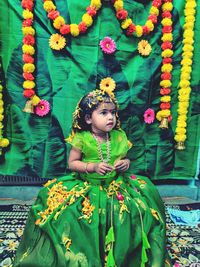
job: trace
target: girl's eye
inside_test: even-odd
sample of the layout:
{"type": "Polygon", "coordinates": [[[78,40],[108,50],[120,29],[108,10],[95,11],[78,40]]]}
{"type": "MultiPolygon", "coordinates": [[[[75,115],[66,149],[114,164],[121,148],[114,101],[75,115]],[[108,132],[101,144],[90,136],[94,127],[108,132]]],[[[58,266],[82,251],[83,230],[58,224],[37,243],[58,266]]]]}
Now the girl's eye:
{"type": "Polygon", "coordinates": [[[101,113],[102,115],[106,115],[108,113],[106,111],[102,111],[101,113]]]}

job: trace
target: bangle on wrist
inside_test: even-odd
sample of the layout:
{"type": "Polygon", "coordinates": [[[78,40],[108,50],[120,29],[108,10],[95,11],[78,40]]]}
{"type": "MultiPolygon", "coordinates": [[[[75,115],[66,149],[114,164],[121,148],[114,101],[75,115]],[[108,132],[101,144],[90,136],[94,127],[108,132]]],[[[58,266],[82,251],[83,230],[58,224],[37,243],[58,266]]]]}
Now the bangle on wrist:
{"type": "Polygon", "coordinates": [[[87,167],[89,163],[86,163],[85,166],[85,173],[88,174],[89,173],[87,169],[87,167]]]}

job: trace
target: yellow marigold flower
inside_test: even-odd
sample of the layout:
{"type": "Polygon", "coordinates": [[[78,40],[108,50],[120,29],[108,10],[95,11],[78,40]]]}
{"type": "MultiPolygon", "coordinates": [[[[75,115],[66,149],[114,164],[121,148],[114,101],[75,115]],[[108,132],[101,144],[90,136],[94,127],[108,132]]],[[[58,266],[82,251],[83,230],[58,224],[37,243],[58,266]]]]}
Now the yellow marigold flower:
{"type": "Polygon", "coordinates": [[[195,8],[197,6],[196,1],[192,0],[191,1],[187,1],[185,6],[186,10],[188,8],[195,8]]]}
{"type": "Polygon", "coordinates": [[[190,80],[191,76],[190,73],[186,72],[181,72],[181,74],[180,79],[183,80],[190,80]]]}
{"type": "Polygon", "coordinates": [[[152,15],[154,15],[158,16],[159,14],[159,9],[157,7],[153,6],[149,9],[151,10],[148,12],[152,15]]]}
{"type": "Polygon", "coordinates": [[[88,27],[92,25],[93,21],[92,17],[88,14],[86,13],[82,16],[82,20],[88,27]]]}
{"type": "Polygon", "coordinates": [[[184,66],[181,68],[181,72],[184,73],[184,72],[191,73],[192,69],[191,66],[182,65],[184,66]]]}
{"type": "Polygon", "coordinates": [[[26,19],[33,19],[33,13],[27,9],[26,9],[24,10],[23,11],[23,18],[26,19]]]}
{"type": "Polygon", "coordinates": [[[166,103],[171,101],[171,96],[169,96],[165,95],[167,96],[162,96],[160,99],[160,101],[166,103]]]}
{"type": "Polygon", "coordinates": [[[193,45],[185,44],[183,47],[183,51],[186,51],[184,52],[188,51],[187,52],[190,51],[192,52],[194,49],[193,45]]]}
{"type": "Polygon", "coordinates": [[[53,24],[56,29],[60,29],[65,23],[65,21],[63,17],[62,16],[58,16],[54,21],[53,24]]]}
{"type": "Polygon", "coordinates": [[[188,22],[184,24],[183,27],[185,29],[190,29],[194,27],[194,22],[188,22]]]}
{"type": "Polygon", "coordinates": [[[179,84],[180,87],[186,87],[190,86],[190,82],[187,80],[181,80],[179,84]]]}
{"type": "Polygon", "coordinates": [[[154,27],[154,25],[151,20],[147,20],[145,24],[150,30],[151,31],[153,31],[154,27]]]}
{"type": "Polygon", "coordinates": [[[33,46],[24,44],[22,47],[22,49],[23,53],[31,55],[34,55],[35,54],[35,50],[33,46]]]}
{"type": "Polygon", "coordinates": [[[186,38],[186,37],[193,38],[194,36],[194,31],[191,29],[185,29],[184,32],[183,36],[186,38]]]}
{"type": "Polygon", "coordinates": [[[2,102],[4,101],[0,100],[0,107],[2,107],[4,103],[2,102]]]}
{"type": "Polygon", "coordinates": [[[181,89],[180,88],[178,92],[180,96],[183,96],[190,95],[191,91],[191,88],[190,87],[186,87],[188,88],[181,89]]]}
{"type": "Polygon", "coordinates": [[[30,63],[27,63],[23,65],[23,70],[24,72],[33,73],[35,69],[35,68],[34,64],[30,63]]]}
{"type": "Polygon", "coordinates": [[[95,7],[96,10],[100,9],[102,4],[101,5],[101,1],[99,0],[92,0],[91,2],[91,6],[95,7]]]}
{"type": "Polygon", "coordinates": [[[183,60],[182,58],[181,65],[184,65],[191,66],[193,62],[190,58],[184,58],[183,60]]]}
{"type": "Polygon", "coordinates": [[[3,138],[1,139],[0,140],[0,147],[7,147],[9,144],[9,140],[7,138],[3,138]]]}
{"type": "Polygon", "coordinates": [[[150,44],[149,44],[147,40],[141,40],[138,44],[138,50],[140,54],[144,56],[148,56],[150,53],[152,49],[150,44]]]}
{"type": "Polygon", "coordinates": [[[191,96],[187,95],[182,96],[184,95],[179,95],[178,98],[180,102],[188,102],[189,101],[189,97],[191,96]]]}
{"type": "Polygon", "coordinates": [[[173,7],[173,4],[170,2],[166,2],[168,3],[164,3],[162,6],[162,10],[165,11],[172,11],[173,7]]]}
{"type": "Polygon", "coordinates": [[[174,138],[176,142],[184,142],[186,139],[186,135],[184,134],[179,134],[175,135],[175,138],[174,138]]]}
{"type": "Polygon", "coordinates": [[[177,123],[177,127],[184,128],[187,126],[186,122],[184,121],[178,120],[177,123]]]}
{"type": "Polygon", "coordinates": [[[187,120],[187,116],[185,115],[181,115],[178,117],[178,121],[186,122],[187,120]]]}
{"type": "Polygon", "coordinates": [[[3,86],[1,84],[0,87],[0,93],[3,89],[3,86]]]}
{"type": "Polygon", "coordinates": [[[173,67],[172,64],[163,64],[162,68],[161,66],[161,71],[164,72],[171,72],[173,67]]]}
{"type": "Polygon", "coordinates": [[[0,114],[0,121],[3,121],[4,117],[4,115],[0,114]]]}
{"type": "Polygon", "coordinates": [[[195,21],[195,17],[191,15],[189,15],[185,17],[185,21],[186,23],[189,22],[194,22],[195,21]]]}
{"type": "Polygon", "coordinates": [[[185,16],[193,15],[194,17],[195,13],[195,9],[193,8],[187,8],[186,10],[185,8],[184,14],[185,12],[185,16]]]}
{"type": "Polygon", "coordinates": [[[0,105],[0,114],[3,114],[4,110],[3,106],[1,107],[0,105]]]}
{"type": "Polygon", "coordinates": [[[188,111],[187,108],[180,106],[178,109],[178,113],[181,115],[186,115],[188,111]]]}
{"type": "MultiPolygon", "coordinates": [[[[125,19],[121,24],[122,29],[127,29],[130,25],[132,22],[133,21],[129,18],[130,19],[125,19]]],[[[136,25],[136,27],[137,27],[137,26],[136,25]]]]}
{"type": "Polygon", "coordinates": [[[162,118],[166,118],[170,116],[171,113],[169,109],[165,109],[167,110],[161,110],[157,112],[156,117],[159,122],[160,120],[161,122],[162,118]]]}
{"type": "Polygon", "coordinates": [[[35,106],[39,104],[40,100],[41,99],[37,96],[35,94],[31,100],[33,106],[35,106]]]}
{"type": "Polygon", "coordinates": [[[32,89],[35,87],[35,82],[27,80],[28,81],[24,81],[23,84],[23,88],[32,89]]]}
{"type": "Polygon", "coordinates": [[[160,86],[166,88],[172,87],[171,86],[172,84],[170,80],[163,80],[160,82],[160,86]]]}
{"type": "Polygon", "coordinates": [[[179,102],[179,107],[182,109],[187,109],[189,105],[189,101],[184,101],[186,102],[179,102]]]}
{"type": "Polygon", "coordinates": [[[142,27],[140,25],[136,25],[136,26],[135,30],[136,28],[135,33],[137,37],[141,37],[143,32],[142,27]]]}
{"type": "Polygon", "coordinates": [[[49,40],[49,45],[52,49],[56,50],[60,50],[64,48],[66,44],[66,39],[62,36],[59,34],[52,34],[49,40]]]}
{"type": "Polygon", "coordinates": [[[170,57],[173,55],[173,51],[171,49],[168,49],[164,50],[161,54],[163,58],[170,57]]]}
{"type": "Polygon", "coordinates": [[[79,35],[79,29],[77,24],[70,24],[70,31],[73,37],[74,36],[75,37],[79,35]]]}
{"type": "Polygon", "coordinates": [[[121,10],[122,8],[123,10],[123,1],[119,0],[117,0],[116,2],[115,0],[114,7],[116,10],[117,11],[121,10]]]}
{"type": "Polygon", "coordinates": [[[28,35],[29,34],[34,36],[35,35],[35,31],[33,27],[29,26],[30,27],[22,27],[22,28],[23,35],[28,35]]]}
{"type": "Polygon", "coordinates": [[[185,37],[182,42],[184,45],[193,45],[194,41],[193,37],[188,37],[190,36],[186,37],[185,37]]]}
{"type": "Polygon", "coordinates": [[[116,84],[114,80],[110,77],[108,77],[103,79],[102,79],[100,83],[100,88],[101,90],[106,92],[111,95],[113,95],[113,91],[115,90],[116,84]]]}
{"type": "Polygon", "coordinates": [[[182,53],[183,58],[190,58],[190,60],[193,56],[193,52],[189,51],[185,52],[182,53]]]}
{"type": "Polygon", "coordinates": [[[164,18],[163,20],[162,18],[161,24],[164,26],[171,26],[172,24],[172,20],[168,18],[164,18]]]}
{"type": "Polygon", "coordinates": [[[163,42],[167,41],[171,41],[170,42],[173,40],[173,36],[172,33],[164,33],[161,39],[163,42]]]}
{"type": "Polygon", "coordinates": [[[44,8],[46,12],[49,12],[53,10],[56,10],[56,7],[52,1],[45,1],[43,5],[44,8]]]}

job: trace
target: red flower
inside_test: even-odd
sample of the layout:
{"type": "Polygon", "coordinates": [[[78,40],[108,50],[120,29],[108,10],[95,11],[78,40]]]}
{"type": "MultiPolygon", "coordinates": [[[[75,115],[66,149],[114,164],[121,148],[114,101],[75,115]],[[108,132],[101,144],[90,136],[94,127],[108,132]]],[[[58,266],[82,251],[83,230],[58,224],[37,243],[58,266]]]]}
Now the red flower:
{"type": "Polygon", "coordinates": [[[59,16],[61,14],[57,11],[53,10],[49,12],[48,13],[48,18],[52,19],[53,20],[59,16]]]}
{"type": "Polygon", "coordinates": [[[86,8],[88,14],[93,17],[94,16],[95,16],[97,11],[96,10],[94,7],[90,6],[88,8],[87,6],[87,10],[86,8]]]}
{"type": "Polygon", "coordinates": [[[164,58],[162,61],[163,64],[168,64],[172,63],[172,58],[164,58]]]}
{"type": "Polygon", "coordinates": [[[25,80],[31,80],[31,81],[35,79],[32,73],[28,73],[26,72],[22,74],[24,75],[23,76],[25,80]]]}
{"type": "Polygon", "coordinates": [[[130,24],[126,31],[126,34],[129,35],[130,35],[135,32],[136,28],[136,27],[133,23],[131,24],[130,24]]]}
{"type": "Polygon", "coordinates": [[[23,54],[23,61],[26,63],[32,63],[33,65],[34,61],[34,58],[31,56],[27,54],[23,54]]]}
{"type": "Polygon", "coordinates": [[[170,88],[161,88],[160,91],[161,96],[162,95],[166,95],[170,94],[171,90],[170,88]]]}
{"type": "Polygon", "coordinates": [[[172,27],[170,26],[165,26],[162,28],[162,32],[165,33],[171,33],[172,31],[172,27]]]}
{"type": "Polygon", "coordinates": [[[35,95],[35,91],[31,89],[25,89],[23,92],[24,97],[26,98],[30,98],[35,95]]]}
{"type": "Polygon", "coordinates": [[[162,110],[169,109],[170,109],[171,106],[170,103],[162,103],[161,102],[160,107],[162,110]]]}
{"type": "Polygon", "coordinates": [[[85,33],[87,30],[87,26],[84,22],[80,22],[78,26],[80,33],[85,33]]]}
{"type": "Polygon", "coordinates": [[[152,4],[152,6],[159,7],[161,6],[162,2],[161,0],[154,0],[152,4]]]}
{"type": "Polygon", "coordinates": [[[70,32],[70,25],[68,24],[63,25],[60,29],[60,33],[63,34],[69,34],[70,32]]]}
{"type": "Polygon", "coordinates": [[[170,2],[172,2],[172,0],[163,0],[165,3],[170,2]]]}
{"type": "Polygon", "coordinates": [[[119,20],[123,20],[127,18],[128,14],[128,12],[126,10],[122,9],[118,11],[117,10],[116,16],[119,20]]]}
{"type": "Polygon", "coordinates": [[[35,43],[35,39],[32,35],[28,34],[29,35],[24,36],[23,41],[24,44],[31,45],[33,46],[35,43]]]}
{"type": "Polygon", "coordinates": [[[143,31],[144,35],[149,33],[150,32],[149,28],[145,25],[146,26],[142,26],[143,31]]]}
{"type": "Polygon", "coordinates": [[[172,18],[172,15],[170,11],[165,11],[163,12],[162,13],[162,17],[165,18],[172,18]]]}
{"type": "Polygon", "coordinates": [[[33,22],[33,20],[31,18],[29,19],[24,20],[22,24],[24,27],[31,26],[33,22]]]}
{"type": "Polygon", "coordinates": [[[164,50],[168,49],[172,49],[172,43],[168,41],[166,41],[162,43],[161,48],[164,50]]]}
{"type": "Polygon", "coordinates": [[[31,11],[33,8],[33,1],[31,0],[22,0],[21,4],[24,9],[27,9],[31,11]]]}
{"type": "Polygon", "coordinates": [[[161,79],[164,80],[171,80],[172,75],[170,74],[172,73],[165,72],[161,74],[161,79]]]}
{"type": "Polygon", "coordinates": [[[157,16],[152,14],[153,15],[148,16],[148,19],[152,21],[153,24],[157,23],[157,16]]]}
{"type": "Polygon", "coordinates": [[[169,115],[168,118],[168,122],[171,122],[173,117],[171,116],[173,115],[169,115]]]}

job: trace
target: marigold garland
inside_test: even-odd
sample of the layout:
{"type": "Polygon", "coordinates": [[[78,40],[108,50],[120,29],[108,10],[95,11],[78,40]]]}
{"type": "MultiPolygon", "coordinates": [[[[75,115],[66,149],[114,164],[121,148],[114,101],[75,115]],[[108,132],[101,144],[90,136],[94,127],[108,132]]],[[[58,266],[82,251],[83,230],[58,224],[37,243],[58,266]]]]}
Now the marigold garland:
{"type": "Polygon", "coordinates": [[[161,24],[163,25],[162,30],[163,35],[162,36],[162,43],[161,47],[163,51],[162,52],[162,62],[161,73],[162,71],[160,85],[161,86],[160,91],[161,96],[160,101],[161,101],[160,106],[161,110],[157,112],[156,116],[157,120],[161,122],[159,127],[162,128],[168,128],[168,123],[172,118],[170,109],[171,105],[170,103],[171,101],[171,95],[170,97],[172,81],[171,83],[172,75],[171,73],[173,69],[172,61],[173,51],[172,39],[173,41],[172,26],[172,14],[171,14],[173,7],[172,0],[166,0],[163,2],[165,2],[162,6],[162,19],[161,24]]]}
{"type": "Polygon", "coordinates": [[[22,24],[23,42],[22,48],[24,65],[23,66],[23,77],[25,81],[23,82],[23,86],[24,90],[23,94],[25,98],[29,99],[26,103],[25,107],[23,110],[24,112],[35,113],[34,108],[36,106],[40,103],[41,99],[36,95],[35,90],[35,84],[34,80],[35,80],[34,74],[35,68],[34,62],[35,48],[34,49],[35,41],[35,30],[33,27],[33,22],[34,16],[33,12],[34,4],[34,0],[22,0],[21,5],[23,9],[23,19],[24,19],[22,24]]]}
{"type": "Polygon", "coordinates": [[[178,103],[178,115],[174,138],[177,143],[175,147],[179,150],[185,149],[185,145],[184,143],[187,137],[186,133],[187,133],[186,126],[187,128],[187,116],[190,99],[191,88],[190,83],[192,68],[192,62],[193,54],[194,46],[193,48],[194,38],[194,28],[196,8],[197,4],[196,5],[196,0],[186,0],[184,12],[185,18],[183,38],[183,48],[182,55],[180,81],[179,85],[178,98],[179,102],[178,103]]]}

